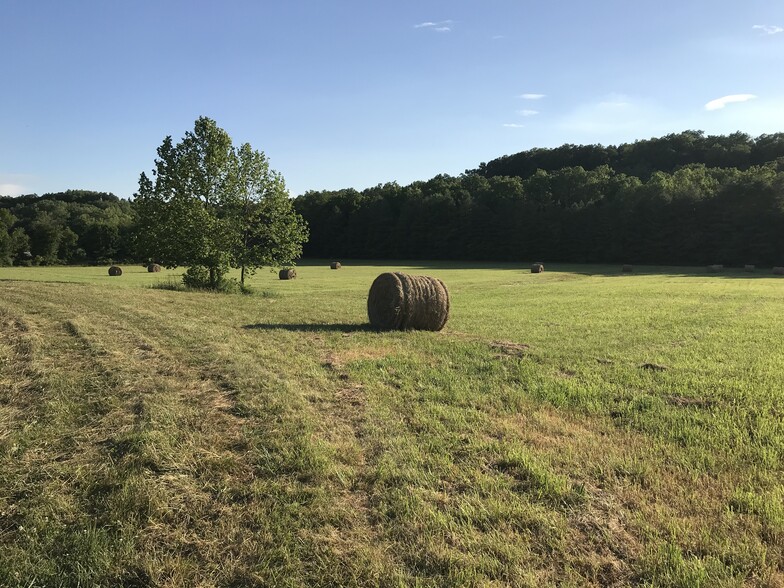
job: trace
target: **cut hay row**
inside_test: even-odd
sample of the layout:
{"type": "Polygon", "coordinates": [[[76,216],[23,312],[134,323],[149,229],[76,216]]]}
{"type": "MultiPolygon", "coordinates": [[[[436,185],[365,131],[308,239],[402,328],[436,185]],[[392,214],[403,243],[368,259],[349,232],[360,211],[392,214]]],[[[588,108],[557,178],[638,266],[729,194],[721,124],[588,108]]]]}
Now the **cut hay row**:
{"type": "Polygon", "coordinates": [[[373,327],[380,330],[423,330],[438,331],[442,329],[448,320],[450,308],[450,301],[447,289],[443,282],[436,278],[425,276],[414,276],[397,272],[380,274],[374,281],[369,292],[367,304],[369,321],[373,327]]]}

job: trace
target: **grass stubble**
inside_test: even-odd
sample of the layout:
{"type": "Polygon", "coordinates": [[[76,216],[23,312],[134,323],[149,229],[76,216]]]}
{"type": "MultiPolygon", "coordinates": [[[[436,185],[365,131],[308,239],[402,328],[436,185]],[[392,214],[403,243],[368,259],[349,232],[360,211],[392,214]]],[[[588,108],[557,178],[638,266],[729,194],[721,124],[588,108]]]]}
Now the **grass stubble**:
{"type": "Polygon", "coordinates": [[[776,318],[784,311],[783,283],[772,276],[706,275],[668,268],[625,276],[599,266],[549,267],[546,274],[529,274],[527,266],[348,264],[337,277],[323,261],[300,265],[295,282],[260,272],[251,283],[262,295],[218,295],[144,288],[172,276],[129,267],[120,279],[73,268],[3,270],[0,303],[0,586],[478,586],[513,585],[783,586],[784,580],[784,424],[784,344],[776,318]],[[453,307],[443,332],[378,333],[366,328],[366,292],[375,275],[391,268],[439,277],[449,286],[453,307]]]}

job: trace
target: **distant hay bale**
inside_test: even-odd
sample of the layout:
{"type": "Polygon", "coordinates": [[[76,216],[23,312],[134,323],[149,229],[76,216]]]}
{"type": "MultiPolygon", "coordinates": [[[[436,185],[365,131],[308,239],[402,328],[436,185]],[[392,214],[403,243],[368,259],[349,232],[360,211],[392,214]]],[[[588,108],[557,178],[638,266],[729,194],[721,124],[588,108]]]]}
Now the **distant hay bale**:
{"type": "Polygon", "coordinates": [[[784,267],[774,267],[773,270],[773,274],[778,275],[784,275],[784,267]]]}
{"type": "Polygon", "coordinates": [[[447,289],[441,280],[427,276],[414,276],[397,272],[380,274],[375,280],[370,289],[367,303],[369,320],[373,327],[380,330],[421,330],[440,331],[448,320],[450,308],[450,301],[447,289]]]}
{"type": "Polygon", "coordinates": [[[342,266],[340,262],[332,262],[330,265],[330,269],[336,270],[341,268],[342,266]]]}
{"type": "Polygon", "coordinates": [[[544,264],[540,262],[536,262],[532,264],[531,269],[531,273],[542,273],[544,270],[544,264]]]}
{"type": "Polygon", "coordinates": [[[159,264],[156,263],[152,263],[147,266],[147,271],[150,273],[155,273],[159,272],[163,269],[162,268],[159,264]]]}
{"type": "Polygon", "coordinates": [[[121,276],[123,272],[121,267],[112,265],[108,270],[109,277],[110,276],[121,276]]]}
{"type": "Polygon", "coordinates": [[[284,268],[279,271],[279,280],[288,280],[295,279],[297,276],[296,270],[293,268],[284,268]]]}
{"type": "Polygon", "coordinates": [[[719,273],[723,271],[724,267],[722,264],[712,264],[714,265],[710,265],[706,268],[709,273],[719,273]]]}
{"type": "Polygon", "coordinates": [[[629,264],[624,264],[622,267],[622,272],[625,273],[629,273],[633,272],[633,266],[629,264]]]}
{"type": "Polygon", "coordinates": [[[744,267],[744,271],[749,272],[754,272],[756,268],[755,269],[755,265],[747,264],[744,267]]]}

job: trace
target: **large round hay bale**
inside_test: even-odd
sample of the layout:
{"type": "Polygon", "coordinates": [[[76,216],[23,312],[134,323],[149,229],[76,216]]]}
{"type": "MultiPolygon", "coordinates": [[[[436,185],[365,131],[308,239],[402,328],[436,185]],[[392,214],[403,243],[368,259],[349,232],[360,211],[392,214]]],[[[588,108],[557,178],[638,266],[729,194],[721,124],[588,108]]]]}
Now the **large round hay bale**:
{"type": "Polygon", "coordinates": [[[633,266],[629,264],[624,264],[622,267],[622,272],[625,273],[629,273],[633,272],[633,266]]]}
{"type": "Polygon", "coordinates": [[[718,273],[723,271],[724,267],[722,264],[712,264],[714,265],[710,265],[706,268],[709,273],[718,273]]]}
{"type": "Polygon", "coordinates": [[[381,274],[374,281],[370,289],[367,302],[369,319],[372,326],[380,330],[407,330],[412,329],[438,331],[443,328],[449,316],[450,302],[448,290],[441,280],[427,276],[414,276],[395,272],[381,274]]]}
{"type": "Polygon", "coordinates": [[[121,276],[123,272],[122,270],[123,269],[118,266],[112,265],[108,270],[109,277],[110,276],[121,276]]]}
{"type": "Polygon", "coordinates": [[[531,273],[542,273],[544,270],[544,264],[540,262],[536,262],[532,264],[531,269],[531,273]]]}
{"type": "Polygon", "coordinates": [[[161,271],[163,267],[156,263],[152,263],[147,266],[147,271],[150,273],[156,273],[161,271]]]}
{"type": "Polygon", "coordinates": [[[284,268],[279,271],[279,280],[288,280],[295,279],[297,276],[296,270],[293,268],[284,268]]]}
{"type": "Polygon", "coordinates": [[[755,265],[750,264],[746,264],[744,267],[744,271],[749,272],[754,272],[756,268],[755,265]]]}
{"type": "Polygon", "coordinates": [[[330,269],[336,270],[341,268],[342,267],[341,263],[336,261],[337,262],[332,262],[330,265],[330,269]]]}
{"type": "Polygon", "coordinates": [[[784,267],[773,267],[773,274],[778,275],[784,275],[784,267]]]}

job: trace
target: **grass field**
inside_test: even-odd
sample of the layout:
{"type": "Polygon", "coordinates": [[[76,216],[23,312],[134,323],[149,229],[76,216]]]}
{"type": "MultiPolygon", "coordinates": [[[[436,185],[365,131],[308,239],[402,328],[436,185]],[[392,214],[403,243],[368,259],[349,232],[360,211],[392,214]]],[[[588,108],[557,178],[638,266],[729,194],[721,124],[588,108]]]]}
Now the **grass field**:
{"type": "Polygon", "coordinates": [[[556,266],[534,275],[524,265],[347,263],[340,271],[318,262],[300,264],[298,280],[282,281],[264,270],[251,280],[255,295],[225,295],[150,289],[154,282],[176,279],[178,272],[151,273],[126,265],[123,277],[109,278],[105,268],[0,268],[0,586],[614,586],[784,586],[784,280],[762,272],[709,275],[683,268],[648,268],[629,276],[607,266],[556,266]],[[390,268],[442,278],[452,297],[452,315],[443,332],[376,333],[366,326],[366,296],[373,277],[390,268]]]}

